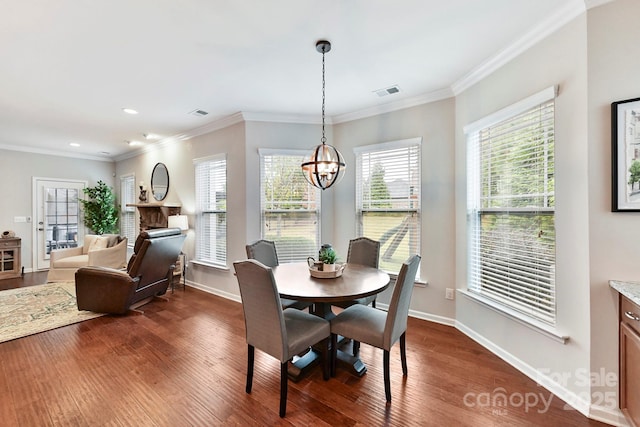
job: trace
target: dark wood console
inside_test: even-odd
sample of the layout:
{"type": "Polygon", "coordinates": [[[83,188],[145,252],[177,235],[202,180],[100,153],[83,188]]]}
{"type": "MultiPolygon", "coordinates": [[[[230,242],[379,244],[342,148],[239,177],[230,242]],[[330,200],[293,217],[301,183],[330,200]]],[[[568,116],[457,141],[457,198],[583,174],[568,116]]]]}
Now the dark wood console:
{"type": "Polygon", "coordinates": [[[137,208],[140,216],[140,226],[139,231],[141,232],[149,229],[160,228],[166,228],[168,225],[168,217],[172,215],[178,215],[181,211],[181,204],[163,203],[153,203],[145,203],[127,204],[127,206],[132,206],[137,208]]]}

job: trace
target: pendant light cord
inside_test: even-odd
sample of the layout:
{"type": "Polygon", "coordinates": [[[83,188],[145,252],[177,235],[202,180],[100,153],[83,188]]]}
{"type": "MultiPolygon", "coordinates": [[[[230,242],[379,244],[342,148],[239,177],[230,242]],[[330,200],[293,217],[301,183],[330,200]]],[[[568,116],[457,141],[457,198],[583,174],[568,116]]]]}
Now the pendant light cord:
{"type": "Polygon", "coordinates": [[[322,50],[322,136],[321,141],[323,145],[326,143],[325,130],[325,47],[322,50]]]}

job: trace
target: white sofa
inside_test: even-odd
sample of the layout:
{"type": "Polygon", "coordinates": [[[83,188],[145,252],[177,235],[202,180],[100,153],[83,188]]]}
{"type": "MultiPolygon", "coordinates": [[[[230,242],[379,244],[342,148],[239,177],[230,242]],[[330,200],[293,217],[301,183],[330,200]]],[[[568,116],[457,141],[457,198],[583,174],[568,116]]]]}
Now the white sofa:
{"type": "Polygon", "coordinates": [[[87,266],[98,266],[109,267],[119,269],[126,267],[127,248],[127,239],[114,234],[106,234],[104,235],[85,235],[83,245],[79,247],[52,250],[50,254],[50,266],[47,279],[48,282],[75,281],[75,273],[80,267],[87,266]]]}

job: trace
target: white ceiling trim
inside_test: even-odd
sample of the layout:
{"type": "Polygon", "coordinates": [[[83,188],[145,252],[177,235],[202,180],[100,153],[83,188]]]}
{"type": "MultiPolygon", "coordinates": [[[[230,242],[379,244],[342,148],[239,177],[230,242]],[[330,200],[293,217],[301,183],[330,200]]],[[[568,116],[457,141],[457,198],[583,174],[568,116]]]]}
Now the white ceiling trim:
{"type": "Polygon", "coordinates": [[[51,155],[61,157],[76,158],[80,159],[100,161],[113,163],[115,159],[108,157],[103,157],[77,153],[46,149],[13,145],[0,144],[0,150],[23,152],[46,155],[51,155]]]}
{"type": "Polygon", "coordinates": [[[456,96],[480,81],[540,41],[556,31],[581,14],[585,12],[585,2],[582,0],[576,0],[561,9],[548,19],[535,27],[530,31],[500,52],[485,61],[465,76],[452,84],[451,89],[456,96]]]}
{"type": "Polygon", "coordinates": [[[455,95],[453,93],[448,87],[440,90],[417,96],[361,110],[349,113],[333,116],[333,123],[341,123],[378,115],[429,103],[449,98],[455,95]]]}
{"type": "Polygon", "coordinates": [[[586,8],[589,9],[600,6],[607,3],[613,2],[615,0],[584,0],[585,2],[586,8]]]}
{"type": "MultiPolygon", "coordinates": [[[[322,124],[321,114],[315,115],[278,114],[259,112],[261,113],[253,112],[242,112],[245,121],[270,122],[288,123],[311,124],[322,124]]],[[[332,118],[325,115],[325,124],[332,124],[332,118]]]]}

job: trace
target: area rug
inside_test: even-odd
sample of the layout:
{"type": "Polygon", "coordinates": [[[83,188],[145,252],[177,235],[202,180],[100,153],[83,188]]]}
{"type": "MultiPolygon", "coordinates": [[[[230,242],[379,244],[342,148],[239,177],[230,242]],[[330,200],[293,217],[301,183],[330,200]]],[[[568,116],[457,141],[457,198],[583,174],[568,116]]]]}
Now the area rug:
{"type": "Polygon", "coordinates": [[[60,282],[1,291],[0,292],[0,343],[79,322],[102,316],[104,314],[87,311],[79,311],[76,304],[75,287],[74,282],[60,282]]]}

